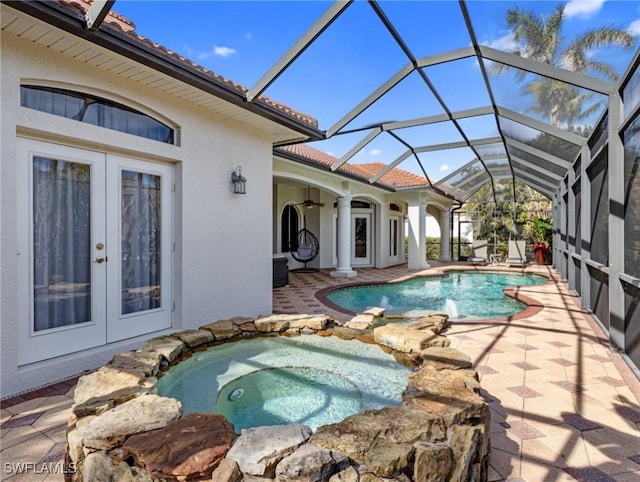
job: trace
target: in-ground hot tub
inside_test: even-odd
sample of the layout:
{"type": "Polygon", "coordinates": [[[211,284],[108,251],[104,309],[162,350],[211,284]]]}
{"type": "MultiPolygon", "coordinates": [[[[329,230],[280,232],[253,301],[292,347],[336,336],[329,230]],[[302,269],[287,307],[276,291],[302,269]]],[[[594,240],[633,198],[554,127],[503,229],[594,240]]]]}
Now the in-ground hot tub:
{"type": "MultiPolygon", "coordinates": [[[[405,327],[387,324],[369,332],[338,326],[326,315],[274,315],[257,319],[235,318],[149,340],[140,350],[117,354],[107,365],[78,379],[67,437],[67,468],[73,467],[72,480],[159,478],[163,480],[217,480],[257,476],[264,480],[299,480],[301,469],[317,480],[319,475],[354,479],[365,473],[393,480],[395,476],[410,480],[487,480],[490,416],[488,405],[481,397],[477,374],[471,367],[471,359],[449,347],[447,339],[439,335],[445,327],[440,316],[427,317],[405,327]],[[252,427],[236,433],[234,425],[219,413],[193,413],[202,404],[210,407],[220,400],[231,402],[243,401],[236,413],[247,423],[246,412],[256,405],[270,405],[284,383],[290,385],[293,396],[309,390],[316,406],[300,402],[308,419],[310,412],[332,412],[331,402],[343,397],[352,410],[363,409],[338,422],[318,426],[314,433],[308,425],[294,423],[252,427]],[[185,414],[180,400],[156,394],[160,383],[188,396],[190,379],[205,388],[185,398],[185,414]],[[406,387],[393,376],[386,380],[381,375],[398,366],[396,359],[416,368],[408,377],[406,387]],[[259,334],[263,343],[242,343],[259,334]],[[174,382],[163,376],[168,370],[178,375],[174,382]],[[330,395],[313,395],[316,387],[330,395]],[[294,354],[303,355],[293,367],[294,354]],[[394,395],[401,392],[402,401],[398,404],[394,395]],[[212,364],[213,372],[201,369],[212,364]],[[310,333],[331,337],[326,340],[310,333]]],[[[285,411],[267,409],[282,416],[285,411]]]]}
{"type": "Polygon", "coordinates": [[[320,426],[338,422],[350,415],[369,409],[378,409],[388,406],[400,405],[402,393],[406,386],[411,370],[397,362],[393,356],[384,352],[378,345],[314,335],[305,335],[297,337],[259,338],[228,343],[195,354],[189,359],[174,366],[158,382],[159,395],[176,398],[182,402],[184,413],[220,413],[233,423],[236,431],[249,427],[301,423],[315,429],[320,426]]]}

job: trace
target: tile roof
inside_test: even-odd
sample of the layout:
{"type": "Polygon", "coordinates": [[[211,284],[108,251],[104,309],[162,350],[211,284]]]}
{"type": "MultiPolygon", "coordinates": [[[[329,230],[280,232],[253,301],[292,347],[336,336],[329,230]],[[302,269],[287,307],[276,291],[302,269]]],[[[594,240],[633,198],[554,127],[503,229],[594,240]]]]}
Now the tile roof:
{"type": "MultiPolygon", "coordinates": [[[[427,180],[424,176],[417,175],[402,169],[394,168],[381,177],[381,181],[389,185],[405,188],[410,187],[415,187],[428,186],[429,184],[427,180]]],[[[387,166],[381,162],[374,162],[372,163],[357,164],[360,168],[368,172],[372,176],[378,173],[382,169],[387,166]]]]}
{"type": "MultiPolygon", "coordinates": [[[[428,187],[429,184],[426,178],[398,168],[394,168],[379,179],[377,183],[394,189],[400,188],[419,187],[428,187]]],[[[338,159],[324,152],[304,144],[296,144],[276,148],[276,152],[281,151],[287,152],[304,159],[330,168],[338,159]]],[[[378,161],[374,163],[355,164],[345,163],[336,170],[367,181],[387,165],[378,161]]]]}
{"type": "MultiPolygon", "coordinates": [[[[195,69],[209,77],[213,80],[226,86],[234,90],[243,96],[248,92],[247,88],[220,75],[182,56],[147,38],[137,34],[135,31],[135,24],[123,16],[111,10],[105,18],[102,25],[121,32],[133,39],[153,48],[164,55],[178,61],[188,67],[195,69]]],[[[315,129],[318,129],[318,121],[314,117],[298,111],[277,101],[262,95],[256,99],[256,102],[276,109],[297,120],[302,122],[315,129]]],[[[58,3],[73,11],[84,16],[93,2],[89,0],[58,0],[58,3]]]]}

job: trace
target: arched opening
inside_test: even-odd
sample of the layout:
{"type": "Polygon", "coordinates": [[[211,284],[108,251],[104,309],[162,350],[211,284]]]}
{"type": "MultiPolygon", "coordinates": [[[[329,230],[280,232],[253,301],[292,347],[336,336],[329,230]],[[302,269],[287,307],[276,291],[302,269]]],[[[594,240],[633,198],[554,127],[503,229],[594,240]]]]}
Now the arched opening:
{"type": "Polygon", "coordinates": [[[297,234],[300,228],[299,215],[297,210],[294,205],[289,204],[284,207],[281,219],[281,252],[291,252],[297,250],[298,247],[297,242],[297,234]]]}

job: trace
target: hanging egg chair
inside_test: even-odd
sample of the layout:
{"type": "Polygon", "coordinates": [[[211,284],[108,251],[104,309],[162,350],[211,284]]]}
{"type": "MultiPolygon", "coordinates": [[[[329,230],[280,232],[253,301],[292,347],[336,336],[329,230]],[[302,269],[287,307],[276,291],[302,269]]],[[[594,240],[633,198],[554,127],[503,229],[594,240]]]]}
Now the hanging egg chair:
{"type": "Polygon", "coordinates": [[[317,237],[306,228],[306,216],[304,219],[304,227],[296,235],[297,246],[296,250],[290,252],[291,256],[298,262],[304,263],[304,268],[294,271],[308,271],[307,263],[312,261],[319,255],[319,243],[317,237]]]}

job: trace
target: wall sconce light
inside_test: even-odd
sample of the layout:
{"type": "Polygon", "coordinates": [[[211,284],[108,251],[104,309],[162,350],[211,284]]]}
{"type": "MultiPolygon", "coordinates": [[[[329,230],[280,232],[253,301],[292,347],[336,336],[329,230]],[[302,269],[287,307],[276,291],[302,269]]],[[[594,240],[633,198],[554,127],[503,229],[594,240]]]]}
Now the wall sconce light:
{"type": "Polygon", "coordinates": [[[242,174],[242,169],[239,165],[231,174],[231,181],[233,184],[233,192],[236,194],[246,194],[246,184],[247,180],[242,174]]]}

